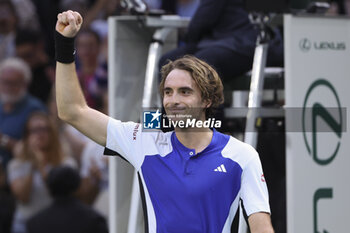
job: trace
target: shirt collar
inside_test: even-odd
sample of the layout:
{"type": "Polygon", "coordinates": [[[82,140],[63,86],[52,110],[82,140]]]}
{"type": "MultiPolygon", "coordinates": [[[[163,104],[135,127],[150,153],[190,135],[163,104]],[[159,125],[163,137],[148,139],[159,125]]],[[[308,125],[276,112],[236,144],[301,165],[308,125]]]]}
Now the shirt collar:
{"type": "Polygon", "coordinates": [[[195,150],[186,147],[180,142],[176,136],[175,130],[172,134],[171,137],[172,144],[175,148],[179,150],[187,157],[192,157],[196,155],[199,155],[204,154],[212,150],[216,146],[218,139],[218,133],[214,128],[213,131],[213,135],[211,141],[207,147],[202,151],[196,154],[195,150]]]}

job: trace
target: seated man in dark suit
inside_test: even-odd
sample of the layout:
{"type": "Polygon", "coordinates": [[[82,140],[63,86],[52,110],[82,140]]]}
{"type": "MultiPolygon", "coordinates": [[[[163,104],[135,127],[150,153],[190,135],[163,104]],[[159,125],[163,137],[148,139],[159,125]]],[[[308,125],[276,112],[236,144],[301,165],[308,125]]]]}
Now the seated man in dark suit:
{"type": "Polygon", "coordinates": [[[104,233],[108,232],[105,219],[99,214],[73,197],[73,193],[76,191],[80,184],[80,177],[77,171],[72,168],[65,166],[54,168],[50,171],[47,180],[47,185],[50,192],[54,199],[53,204],[28,220],[27,225],[28,233],[64,233],[104,233]]]}
{"type": "MultiPolygon", "coordinates": [[[[244,0],[202,0],[196,12],[190,22],[187,32],[185,45],[167,53],[159,60],[159,68],[167,63],[167,59],[174,60],[181,57],[186,54],[190,54],[205,61],[215,67],[222,79],[231,78],[246,72],[252,68],[252,64],[258,31],[251,23],[246,12],[244,4],[244,0]]],[[[268,55],[267,66],[283,66],[283,43],[280,34],[276,32],[275,37],[271,42],[268,55]]]]}

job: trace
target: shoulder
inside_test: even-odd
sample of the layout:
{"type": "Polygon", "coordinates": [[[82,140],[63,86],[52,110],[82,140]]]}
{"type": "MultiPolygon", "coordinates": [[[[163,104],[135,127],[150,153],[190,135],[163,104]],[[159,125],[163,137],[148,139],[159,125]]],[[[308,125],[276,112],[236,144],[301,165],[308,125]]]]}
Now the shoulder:
{"type": "Polygon", "coordinates": [[[129,121],[127,122],[123,122],[119,120],[114,119],[110,117],[108,125],[108,132],[111,139],[120,138],[117,136],[122,136],[123,140],[127,140],[133,143],[137,143],[142,142],[142,146],[148,147],[154,144],[160,146],[165,145],[171,143],[171,136],[172,132],[165,133],[159,130],[154,131],[144,130],[141,123],[137,123],[129,121]]]}
{"type": "Polygon", "coordinates": [[[240,165],[243,170],[249,162],[254,159],[259,157],[258,154],[254,148],[248,144],[241,141],[231,136],[229,136],[229,138],[228,142],[222,151],[222,156],[230,159],[236,162],[240,165]]]}
{"type": "Polygon", "coordinates": [[[75,201],[75,207],[77,211],[77,213],[79,213],[80,218],[82,218],[84,219],[91,224],[96,224],[97,222],[101,222],[105,224],[105,218],[98,212],[91,207],[81,202],[77,201],[76,203],[75,201]]]}
{"type": "Polygon", "coordinates": [[[117,155],[118,152],[122,157],[133,165],[136,169],[140,168],[143,162],[146,155],[159,155],[164,156],[172,151],[171,137],[171,133],[164,133],[161,131],[149,131],[143,129],[142,124],[133,122],[123,122],[110,118],[108,123],[107,130],[106,150],[105,153],[107,155],[117,155]]]}
{"type": "Polygon", "coordinates": [[[33,96],[29,95],[27,95],[26,99],[27,107],[31,110],[36,111],[34,110],[41,111],[45,111],[45,112],[47,111],[45,106],[40,100],[33,96]]]}
{"type": "Polygon", "coordinates": [[[41,210],[36,214],[28,219],[26,223],[26,225],[28,229],[29,232],[37,232],[37,230],[41,228],[43,222],[47,222],[48,218],[49,220],[51,215],[52,216],[51,212],[51,207],[48,207],[47,209],[41,210]]]}
{"type": "Polygon", "coordinates": [[[11,170],[16,169],[20,169],[24,167],[30,166],[31,163],[29,161],[25,161],[17,158],[15,158],[11,160],[10,161],[8,165],[9,168],[7,169],[11,170]]]}
{"type": "Polygon", "coordinates": [[[162,156],[164,156],[171,152],[173,148],[172,142],[171,138],[173,134],[173,131],[164,133],[165,132],[160,131],[150,136],[153,138],[150,140],[154,141],[154,145],[156,146],[157,150],[158,153],[162,156]]]}
{"type": "Polygon", "coordinates": [[[141,146],[144,154],[147,155],[155,155],[157,154],[163,157],[171,152],[173,147],[171,137],[173,133],[171,130],[171,132],[167,132],[165,133],[161,131],[156,131],[152,132],[142,132],[141,135],[141,142],[142,140],[141,146]]]}
{"type": "Polygon", "coordinates": [[[30,172],[32,165],[32,163],[28,161],[26,161],[19,159],[15,158],[10,161],[7,167],[7,172],[9,176],[9,179],[10,181],[16,178],[27,174],[30,172]]]}

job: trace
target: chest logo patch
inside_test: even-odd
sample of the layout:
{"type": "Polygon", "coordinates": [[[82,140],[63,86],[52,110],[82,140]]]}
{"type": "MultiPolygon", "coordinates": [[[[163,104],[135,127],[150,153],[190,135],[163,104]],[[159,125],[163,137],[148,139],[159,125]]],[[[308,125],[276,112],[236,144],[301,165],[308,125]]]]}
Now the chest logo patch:
{"type": "Polygon", "coordinates": [[[215,169],[213,170],[216,172],[222,172],[226,173],[227,172],[225,167],[224,164],[222,164],[215,169]]]}

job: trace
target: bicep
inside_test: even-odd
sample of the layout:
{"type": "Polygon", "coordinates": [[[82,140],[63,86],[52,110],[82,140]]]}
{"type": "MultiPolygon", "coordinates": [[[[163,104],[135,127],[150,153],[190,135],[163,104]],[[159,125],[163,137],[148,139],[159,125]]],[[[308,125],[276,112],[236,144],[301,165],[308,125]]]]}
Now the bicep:
{"type": "Polygon", "coordinates": [[[269,213],[261,212],[257,212],[259,213],[254,213],[249,216],[248,219],[249,226],[252,233],[257,233],[261,232],[268,233],[272,233],[274,232],[273,229],[271,222],[270,214],[269,213]]]}
{"type": "Polygon", "coordinates": [[[107,132],[107,128],[109,117],[106,115],[96,110],[86,106],[82,109],[80,110],[79,117],[77,117],[75,121],[69,123],[86,136],[88,137],[97,143],[103,146],[107,145],[106,144],[107,132]]]}

